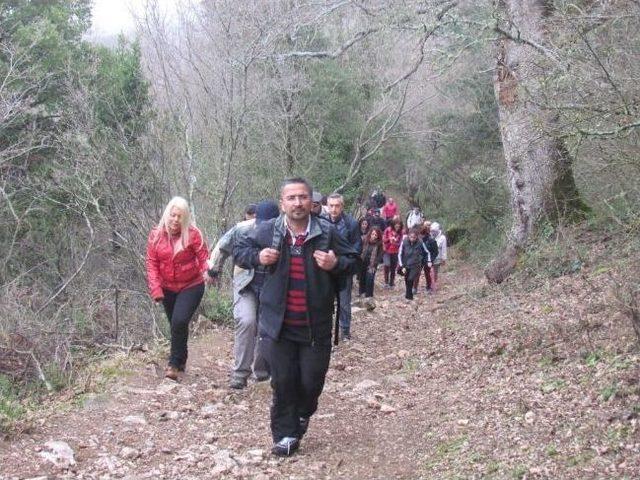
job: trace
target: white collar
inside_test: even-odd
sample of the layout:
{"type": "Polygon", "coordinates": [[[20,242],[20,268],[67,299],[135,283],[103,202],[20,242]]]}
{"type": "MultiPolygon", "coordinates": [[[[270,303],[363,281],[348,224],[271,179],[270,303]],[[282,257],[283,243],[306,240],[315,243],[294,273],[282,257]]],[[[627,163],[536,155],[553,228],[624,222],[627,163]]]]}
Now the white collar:
{"type": "MultiPolygon", "coordinates": [[[[288,223],[286,215],[284,217],[284,224],[292,239],[295,239],[297,235],[293,231],[289,226],[288,223]]],[[[305,236],[308,236],[310,229],[311,219],[311,215],[309,215],[308,220],[308,222],[305,231],[305,236]]]]}

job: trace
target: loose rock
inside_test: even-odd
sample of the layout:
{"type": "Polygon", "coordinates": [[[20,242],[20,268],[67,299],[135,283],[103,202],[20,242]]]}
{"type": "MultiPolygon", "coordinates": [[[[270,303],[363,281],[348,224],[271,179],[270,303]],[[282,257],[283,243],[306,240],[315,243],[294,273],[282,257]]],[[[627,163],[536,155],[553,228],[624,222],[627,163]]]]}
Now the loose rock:
{"type": "Polygon", "coordinates": [[[129,460],[133,460],[137,459],[140,455],[139,451],[133,448],[129,447],[123,447],[121,450],[119,455],[123,458],[129,460]]]}
{"type": "Polygon", "coordinates": [[[69,444],[63,441],[48,441],[44,446],[45,450],[41,451],[39,455],[56,466],[63,469],[67,469],[75,465],[74,451],[69,445],[69,444]]]}
{"type": "Polygon", "coordinates": [[[144,416],[138,415],[131,415],[123,418],[123,423],[134,425],[146,425],[147,423],[146,418],[145,420],[144,416]]]}

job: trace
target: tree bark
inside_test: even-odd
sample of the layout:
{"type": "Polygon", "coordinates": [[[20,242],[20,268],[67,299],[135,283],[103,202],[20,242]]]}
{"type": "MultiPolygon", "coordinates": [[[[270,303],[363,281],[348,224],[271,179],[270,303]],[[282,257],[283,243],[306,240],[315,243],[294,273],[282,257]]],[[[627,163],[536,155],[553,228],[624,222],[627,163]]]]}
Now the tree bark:
{"type": "Polygon", "coordinates": [[[499,112],[499,120],[504,154],[508,171],[513,223],[506,250],[484,271],[489,281],[500,283],[512,273],[516,264],[518,254],[532,237],[540,220],[547,217],[552,223],[564,218],[574,219],[583,217],[586,208],[580,197],[574,179],[571,158],[562,141],[554,137],[556,119],[553,113],[539,108],[537,100],[542,96],[543,83],[548,74],[549,55],[545,48],[546,18],[550,11],[549,2],[542,0],[505,0],[499,3],[512,28],[499,31],[504,34],[498,45],[497,66],[494,78],[494,86],[499,112]]]}

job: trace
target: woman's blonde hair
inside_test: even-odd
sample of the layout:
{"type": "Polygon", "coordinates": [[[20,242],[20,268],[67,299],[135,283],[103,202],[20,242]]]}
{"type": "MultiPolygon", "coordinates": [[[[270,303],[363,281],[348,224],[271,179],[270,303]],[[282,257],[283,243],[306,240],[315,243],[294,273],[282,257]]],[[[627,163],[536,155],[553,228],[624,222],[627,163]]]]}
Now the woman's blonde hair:
{"type": "Polygon", "coordinates": [[[183,212],[181,224],[181,241],[184,248],[189,243],[189,228],[192,224],[191,214],[187,200],[179,196],[175,196],[167,203],[157,227],[170,236],[171,234],[168,227],[168,221],[172,208],[177,208],[183,212]]]}

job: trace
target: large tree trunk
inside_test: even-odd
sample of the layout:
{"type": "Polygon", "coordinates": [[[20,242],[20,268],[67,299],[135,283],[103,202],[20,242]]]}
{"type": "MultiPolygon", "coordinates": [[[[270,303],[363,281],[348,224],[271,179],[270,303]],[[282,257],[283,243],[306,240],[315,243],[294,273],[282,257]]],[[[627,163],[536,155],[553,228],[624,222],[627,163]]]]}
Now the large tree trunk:
{"type": "Polygon", "coordinates": [[[570,157],[561,140],[554,137],[555,118],[552,112],[540,109],[538,99],[542,98],[542,83],[546,75],[545,66],[549,64],[549,58],[544,54],[545,34],[545,18],[549,10],[548,4],[543,0],[505,0],[500,3],[509,22],[518,31],[506,31],[498,46],[497,66],[494,83],[499,112],[499,119],[504,153],[508,171],[513,224],[509,237],[508,248],[484,271],[489,281],[500,283],[514,270],[519,253],[535,232],[536,226],[542,218],[547,218],[554,222],[561,218],[574,218],[585,210],[575,184],[570,157]]]}

